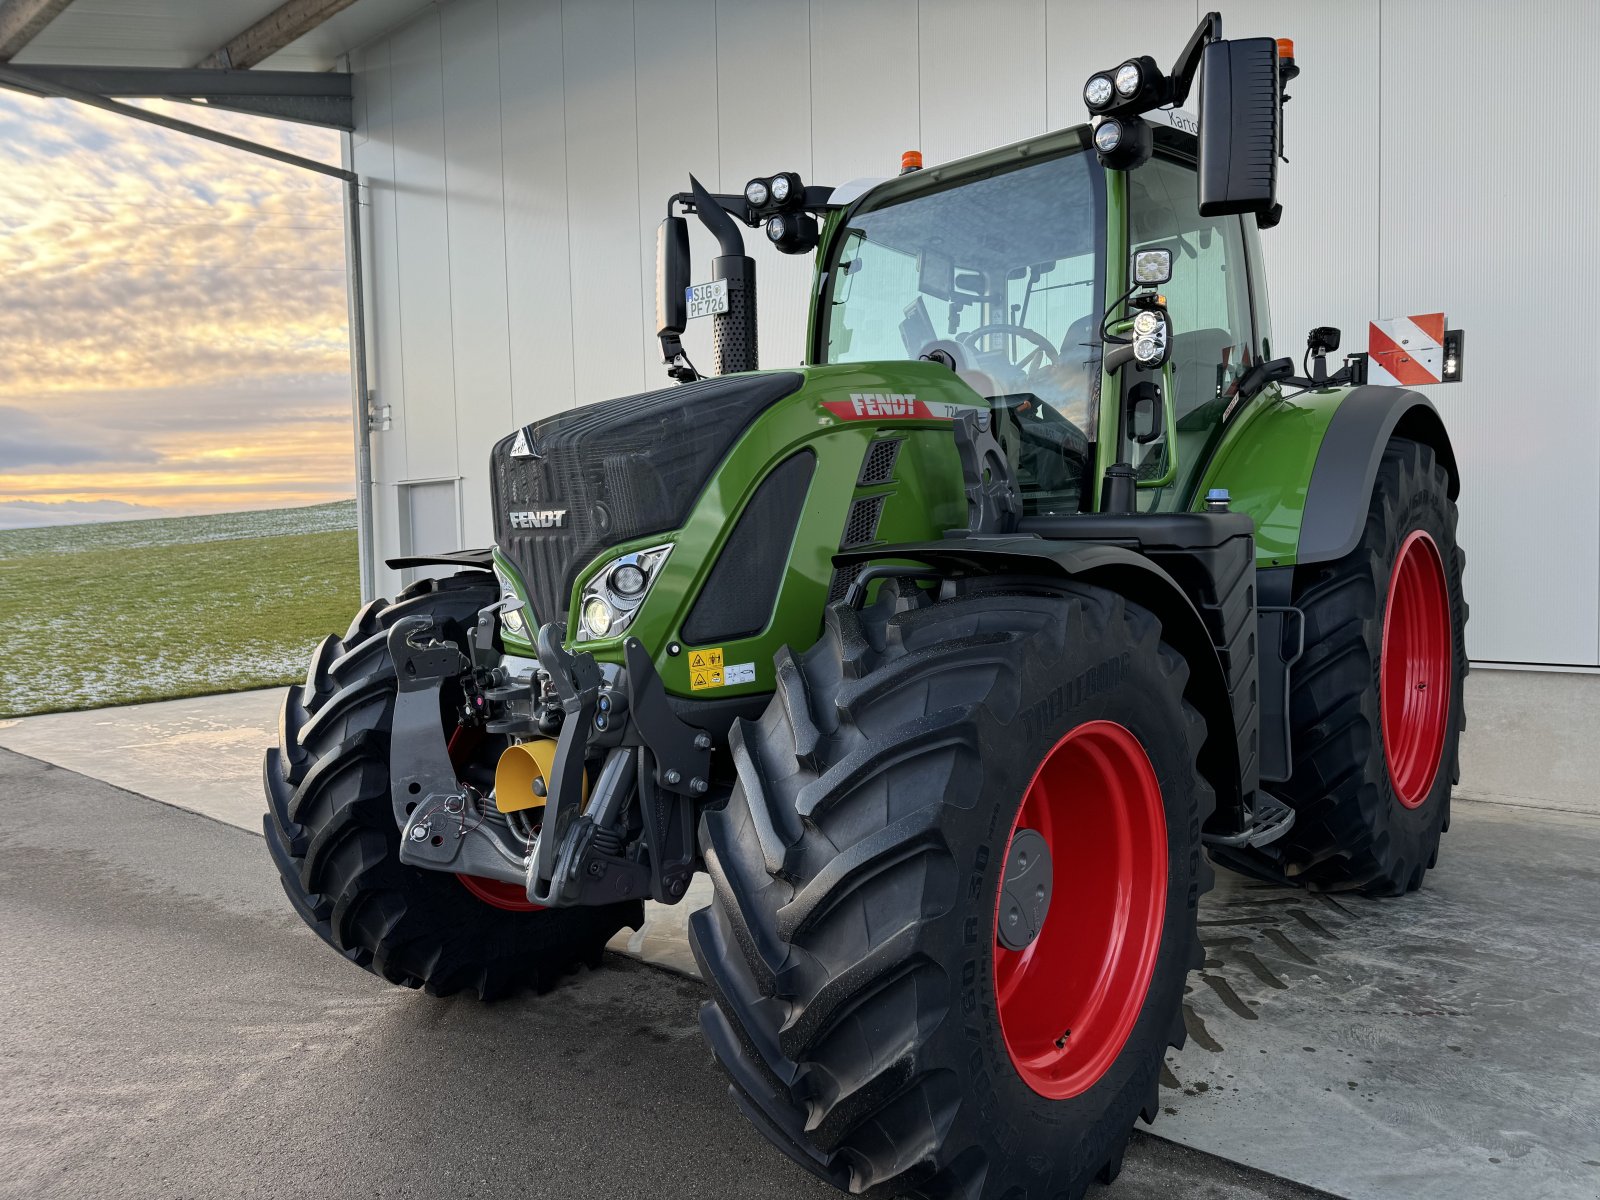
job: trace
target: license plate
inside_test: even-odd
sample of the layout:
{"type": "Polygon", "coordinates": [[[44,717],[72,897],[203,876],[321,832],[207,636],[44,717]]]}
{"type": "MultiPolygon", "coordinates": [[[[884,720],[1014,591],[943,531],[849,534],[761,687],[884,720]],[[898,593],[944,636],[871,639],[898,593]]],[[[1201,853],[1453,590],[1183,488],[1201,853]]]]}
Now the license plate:
{"type": "Polygon", "coordinates": [[[728,283],[726,279],[692,286],[685,289],[688,305],[688,315],[689,319],[716,314],[729,311],[728,283]]]}

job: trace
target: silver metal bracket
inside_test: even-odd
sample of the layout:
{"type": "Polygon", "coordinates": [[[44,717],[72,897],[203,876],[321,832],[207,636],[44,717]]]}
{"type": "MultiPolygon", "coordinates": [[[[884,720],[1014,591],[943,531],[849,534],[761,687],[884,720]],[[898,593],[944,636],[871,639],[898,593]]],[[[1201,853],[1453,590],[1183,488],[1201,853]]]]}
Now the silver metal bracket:
{"type": "Polygon", "coordinates": [[[368,391],[365,408],[367,427],[370,432],[388,432],[392,427],[392,406],[388,404],[379,404],[376,397],[376,393],[368,391]]]}
{"type": "Polygon", "coordinates": [[[431,616],[417,616],[400,619],[390,630],[387,643],[396,669],[398,691],[395,701],[390,750],[391,797],[397,824],[402,828],[399,860],[413,866],[489,877],[521,884],[527,868],[522,851],[502,838],[502,825],[488,821],[487,800],[461,784],[451,763],[441,721],[440,689],[445,681],[461,674],[471,666],[456,644],[430,637],[435,625],[431,616]]]}

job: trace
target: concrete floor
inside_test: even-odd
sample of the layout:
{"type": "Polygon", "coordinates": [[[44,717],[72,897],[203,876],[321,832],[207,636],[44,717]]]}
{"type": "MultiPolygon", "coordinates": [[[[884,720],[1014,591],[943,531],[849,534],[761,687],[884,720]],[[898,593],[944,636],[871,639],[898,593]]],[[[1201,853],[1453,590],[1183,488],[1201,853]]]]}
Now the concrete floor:
{"type": "MultiPolygon", "coordinates": [[[[615,956],[546,995],[487,1005],[464,999],[438,1000],[386,984],[334,956],[290,913],[259,841],[247,833],[0,750],[0,948],[5,1021],[0,1040],[0,1197],[271,1198],[466,1197],[571,1200],[648,1196],[662,1200],[824,1200],[835,1195],[768,1146],[737,1112],[700,1038],[696,1013],[705,993],[697,981],[615,956]]],[[[1130,1148],[1121,1180],[1092,1200],[1316,1200],[1311,1191],[1158,1139],[1140,1136],[1130,1148]]]]}
{"type": "Polygon", "coordinates": [[[1400,900],[1322,897],[1260,884],[1226,872],[1201,907],[1207,966],[1190,982],[1188,1047],[1168,1060],[1166,1120],[1154,1127],[1158,1134],[1358,1200],[1593,1199],[1600,1195],[1600,900],[1600,819],[1457,801],[1438,865],[1420,892],[1400,900]]]}
{"type": "MultiPolygon", "coordinates": [[[[1356,1200],[1499,1200],[1503,1197],[1600,1198],[1600,947],[1594,936],[1600,905],[1600,827],[1589,792],[1570,788],[1567,796],[1509,796],[1518,806],[1459,800],[1439,868],[1419,895],[1393,902],[1322,898],[1256,884],[1225,872],[1202,908],[1208,959],[1189,996],[1190,1046],[1171,1059],[1159,1136],[1356,1200]]],[[[250,694],[0,723],[0,743],[255,832],[259,827],[259,752],[276,731],[276,693],[250,694]]],[[[654,910],[644,930],[612,945],[651,962],[693,971],[682,929],[696,901],[654,910]]],[[[1469,698],[1474,724],[1466,761],[1504,763],[1488,778],[1494,788],[1516,780],[1517,720],[1469,698]]],[[[1572,769],[1540,750],[1540,787],[1555,787],[1572,769]]]]}
{"type": "Polygon", "coordinates": [[[258,834],[265,805],[261,793],[261,757],[267,745],[276,743],[282,688],[0,720],[0,746],[258,834]]]}

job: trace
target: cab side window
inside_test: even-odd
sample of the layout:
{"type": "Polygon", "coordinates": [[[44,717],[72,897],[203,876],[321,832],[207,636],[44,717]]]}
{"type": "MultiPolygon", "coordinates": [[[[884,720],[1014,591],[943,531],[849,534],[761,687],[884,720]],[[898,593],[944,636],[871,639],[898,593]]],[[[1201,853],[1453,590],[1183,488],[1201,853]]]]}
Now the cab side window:
{"type": "Polygon", "coordinates": [[[1176,474],[1161,496],[1147,495],[1140,507],[1170,507],[1187,492],[1186,484],[1205,456],[1242,373],[1253,363],[1251,298],[1243,230],[1238,217],[1201,218],[1198,212],[1193,168],[1157,157],[1131,174],[1129,219],[1132,248],[1162,247],[1172,251],[1173,277],[1162,289],[1174,327],[1171,375],[1178,444],[1168,447],[1164,435],[1146,447],[1138,466],[1141,477],[1152,482],[1176,474]]]}

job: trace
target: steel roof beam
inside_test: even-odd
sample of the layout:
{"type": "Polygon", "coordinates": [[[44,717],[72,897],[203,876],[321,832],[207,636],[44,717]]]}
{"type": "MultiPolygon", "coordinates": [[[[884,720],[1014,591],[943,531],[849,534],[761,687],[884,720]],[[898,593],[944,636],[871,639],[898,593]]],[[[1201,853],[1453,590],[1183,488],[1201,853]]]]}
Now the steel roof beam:
{"type": "Polygon", "coordinates": [[[355,0],[287,0],[282,5],[214,51],[196,65],[203,68],[248,69],[263,61],[316,28],[328,19],[352,4],[355,0]]]}
{"type": "Polygon", "coordinates": [[[359,177],[353,172],[163,114],[123,103],[99,94],[59,83],[10,65],[0,65],[0,85],[31,94],[53,96],[71,100],[277,161],[338,179],[352,185],[359,182],[359,177]]]}
{"type": "Polygon", "coordinates": [[[72,0],[0,0],[0,62],[8,61],[28,45],[62,11],[70,4],[72,0]]]}
{"type": "Polygon", "coordinates": [[[156,97],[189,102],[202,101],[211,106],[347,130],[354,129],[351,78],[348,74],[327,72],[216,70],[189,68],[137,68],[65,65],[11,65],[10,73],[34,80],[41,95],[58,86],[106,97],[156,97]]]}

